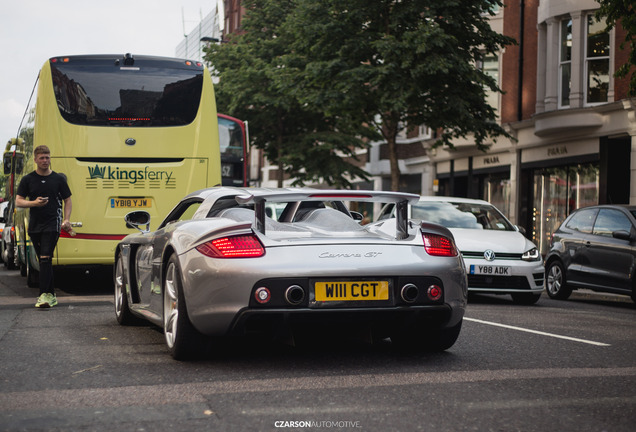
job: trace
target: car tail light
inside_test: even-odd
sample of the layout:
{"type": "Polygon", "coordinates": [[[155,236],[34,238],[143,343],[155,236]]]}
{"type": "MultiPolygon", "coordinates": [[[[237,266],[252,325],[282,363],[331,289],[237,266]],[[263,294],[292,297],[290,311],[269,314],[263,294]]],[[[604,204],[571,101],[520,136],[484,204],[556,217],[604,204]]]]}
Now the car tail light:
{"type": "Polygon", "coordinates": [[[255,235],[242,235],[236,236],[225,237],[209,241],[196,247],[196,250],[209,257],[216,258],[242,258],[259,257],[265,255],[265,249],[255,235]]]}
{"type": "Polygon", "coordinates": [[[455,247],[454,242],[450,239],[444,236],[434,234],[426,233],[422,233],[425,249],[428,254],[434,256],[447,256],[445,257],[457,256],[457,251],[455,247]]]}

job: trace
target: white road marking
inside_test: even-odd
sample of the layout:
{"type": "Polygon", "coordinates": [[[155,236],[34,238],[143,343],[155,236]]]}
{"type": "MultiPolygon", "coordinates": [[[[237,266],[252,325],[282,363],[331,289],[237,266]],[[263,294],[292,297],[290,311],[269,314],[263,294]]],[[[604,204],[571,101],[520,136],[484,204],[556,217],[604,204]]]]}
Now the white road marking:
{"type": "Polygon", "coordinates": [[[513,326],[492,322],[476,319],[472,318],[464,317],[464,320],[505,328],[515,330],[536,334],[546,336],[568,340],[592,345],[606,347],[611,345],[609,344],[587,340],[544,332],[520,327],[513,326]]]}

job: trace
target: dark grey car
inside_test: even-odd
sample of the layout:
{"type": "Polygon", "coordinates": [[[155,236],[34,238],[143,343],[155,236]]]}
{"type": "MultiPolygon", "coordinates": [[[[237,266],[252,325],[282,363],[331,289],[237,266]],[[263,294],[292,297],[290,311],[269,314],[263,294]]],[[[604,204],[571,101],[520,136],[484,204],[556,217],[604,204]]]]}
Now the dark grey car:
{"type": "Polygon", "coordinates": [[[556,299],[568,299],[573,289],[584,288],[598,291],[629,295],[636,303],[636,291],[634,283],[636,275],[636,206],[608,205],[601,205],[583,208],[575,211],[564,221],[554,234],[551,248],[546,258],[546,289],[549,296],[556,299]]]}

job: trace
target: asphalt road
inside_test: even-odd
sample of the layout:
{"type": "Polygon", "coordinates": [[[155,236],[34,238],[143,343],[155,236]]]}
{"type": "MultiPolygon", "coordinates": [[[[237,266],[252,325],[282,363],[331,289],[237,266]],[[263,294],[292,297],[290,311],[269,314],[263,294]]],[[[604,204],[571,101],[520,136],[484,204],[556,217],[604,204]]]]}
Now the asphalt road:
{"type": "Polygon", "coordinates": [[[209,430],[230,431],[321,430],[388,431],[636,431],[636,306],[626,297],[575,292],[570,301],[554,301],[544,296],[535,306],[516,306],[506,297],[480,296],[470,302],[459,341],[447,352],[436,354],[402,354],[392,351],[389,341],[373,345],[354,340],[330,341],[319,346],[299,348],[276,344],[255,344],[231,347],[196,362],[175,362],[166,352],[161,331],[152,326],[122,327],[115,320],[108,273],[73,277],[59,283],[58,306],[46,311],[33,308],[38,291],[28,288],[18,272],[0,269],[0,430],[127,431],[209,430]]]}

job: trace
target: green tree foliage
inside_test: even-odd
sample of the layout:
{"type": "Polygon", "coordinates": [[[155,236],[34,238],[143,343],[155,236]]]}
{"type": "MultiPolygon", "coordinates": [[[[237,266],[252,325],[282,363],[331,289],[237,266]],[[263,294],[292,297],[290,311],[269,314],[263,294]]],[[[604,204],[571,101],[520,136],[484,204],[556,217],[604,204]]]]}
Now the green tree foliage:
{"type": "Polygon", "coordinates": [[[282,31],[281,25],[296,6],[295,0],[249,0],[242,2],[247,11],[242,23],[242,33],[231,35],[228,41],[220,44],[212,44],[207,47],[205,59],[219,77],[219,82],[215,87],[218,110],[249,121],[252,144],[263,150],[268,160],[278,166],[278,185],[282,186],[285,173],[296,180],[296,185],[308,182],[323,182],[336,187],[351,187],[351,181],[357,178],[367,179],[365,171],[342,158],[355,158],[355,150],[366,145],[361,138],[370,134],[359,125],[348,121],[341,116],[326,114],[319,105],[305,103],[298,100],[284,72],[283,56],[288,53],[291,43],[289,36],[282,31]]]}
{"type": "Polygon", "coordinates": [[[297,0],[297,8],[288,17],[284,30],[291,36],[285,59],[287,77],[295,96],[306,104],[322,107],[328,114],[337,115],[344,112],[353,120],[369,125],[384,137],[389,147],[393,190],[398,190],[400,175],[397,156],[396,136],[403,125],[414,127],[423,124],[440,132],[436,145],[452,146],[453,139],[472,135],[478,148],[487,149],[487,139],[501,135],[509,136],[496,121],[496,113],[486,101],[486,90],[500,91],[495,80],[476,67],[488,54],[496,54],[506,45],[515,41],[491,30],[487,12],[499,0],[297,0]]]}
{"type": "Polygon", "coordinates": [[[249,0],[243,3],[248,11],[243,22],[243,33],[230,38],[229,43],[210,46],[205,58],[219,73],[220,82],[217,88],[217,102],[222,112],[248,119],[255,145],[264,150],[268,159],[302,182],[323,178],[330,184],[349,186],[348,178],[364,177],[364,173],[343,161],[339,156],[352,154],[362,143],[361,139],[384,139],[388,143],[393,190],[398,190],[400,174],[397,155],[397,135],[404,126],[415,127],[423,124],[439,132],[437,145],[451,146],[455,138],[472,136],[478,149],[486,149],[489,138],[508,134],[496,121],[496,112],[486,101],[486,91],[500,91],[495,80],[476,67],[488,54],[496,54],[506,45],[515,41],[491,30],[487,12],[497,0],[249,0]]]}
{"type": "Polygon", "coordinates": [[[620,49],[625,49],[625,45],[629,45],[628,61],[616,70],[615,75],[618,78],[625,78],[632,70],[629,87],[629,95],[633,97],[636,96],[636,73],[633,72],[633,67],[636,66],[636,11],[634,10],[635,4],[634,0],[598,0],[600,7],[596,13],[596,18],[600,20],[604,19],[608,30],[614,28],[619,20],[626,33],[625,39],[620,44],[620,49]]]}

